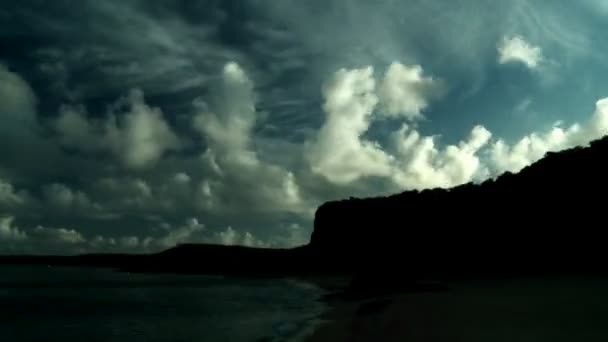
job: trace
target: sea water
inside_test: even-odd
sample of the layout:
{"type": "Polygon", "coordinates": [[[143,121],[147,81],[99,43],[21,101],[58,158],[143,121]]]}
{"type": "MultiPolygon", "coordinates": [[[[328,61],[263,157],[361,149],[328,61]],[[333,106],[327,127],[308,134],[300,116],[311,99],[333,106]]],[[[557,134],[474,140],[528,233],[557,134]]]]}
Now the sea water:
{"type": "Polygon", "coordinates": [[[248,279],[185,275],[130,274],[101,269],[38,267],[2,267],[0,269],[0,341],[14,342],[29,341],[67,342],[78,341],[177,341],[294,341],[300,339],[318,320],[325,307],[319,299],[324,293],[318,287],[293,281],[272,279],[248,279]]]}

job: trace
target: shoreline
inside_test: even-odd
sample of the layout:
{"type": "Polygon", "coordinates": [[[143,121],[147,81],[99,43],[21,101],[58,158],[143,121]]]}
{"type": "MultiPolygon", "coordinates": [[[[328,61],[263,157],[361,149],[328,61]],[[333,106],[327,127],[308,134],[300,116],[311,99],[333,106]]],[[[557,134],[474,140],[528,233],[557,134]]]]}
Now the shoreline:
{"type": "Polygon", "coordinates": [[[338,342],[343,341],[376,342],[380,341],[395,342],[423,342],[463,341],[476,342],[533,340],[541,342],[548,341],[605,341],[608,334],[608,286],[608,278],[595,277],[569,278],[538,278],[459,282],[450,283],[447,289],[438,291],[399,293],[352,301],[336,301],[323,316],[325,323],[319,326],[317,330],[306,338],[304,342],[338,342]]]}
{"type": "Polygon", "coordinates": [[[297,286],[314,287],[320,291],[320,295],[315,301],[323,306],[322,311],[309,318],[306,322],[294,335],[289,337],[286,341],[293,342],[306,342],[327,324],[331,324],[332,320],[327,317],[335,309],[333,301],[327,299],[334,294],[344,292],[350,283],[352,277],[342,276],[306,276],[304,277],[287,277],[283,279],[297,286]]]}

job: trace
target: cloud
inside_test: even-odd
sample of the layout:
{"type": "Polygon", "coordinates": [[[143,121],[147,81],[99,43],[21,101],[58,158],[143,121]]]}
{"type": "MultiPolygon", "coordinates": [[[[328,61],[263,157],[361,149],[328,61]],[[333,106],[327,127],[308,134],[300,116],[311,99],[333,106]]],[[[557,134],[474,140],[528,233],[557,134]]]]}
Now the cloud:
{"type": "Polygon", "coordinates": [[[0,209],[9,207],[13,207],[24,204],[26,198],[26,194],[22,192],[20,193],[16,192],[12,184],[1,179],[0,180],[0,209]]]}
{"type": "Polygon", "coordinates": [[[73,210],[76,212],[85,212],[89,214],[97,210],[101,210],[101,206],[97,203],[93,203],[85,193],[81,191],[75,191],[63,184],[55,183],[42,187],[43,195],[46,201],[52,208],[62,210],[73,210]]]}
{"type": "Polygon", "coordinates": [[[227,158],[232,162],[240,164],[258,164],[256,153],[250,150],[252,132],[256,121],[255,98],[253,90],[253,84],[239,65],[233,62],[225,64],[223,71],[222,79],[216,90],[216,94],[209,105],[200,99],[196,103],[200,111],[194,120],[194,127],[206,137],[208,144],[220,154],[228,154],[227,158]]]}
{"type": "Polygon", "coordinates": [[[261,159],[254,145],[254,130],[259,114],[256,110],[254,88],[253,83],[238,64],[231,62],[225,65],[220,83],[216,87],[212,96],[206,102],[200,99],[195,102],[198,112],[193,121],[194,128],[202,135],[206,142],[207,148],[201,159],[202,165],[207,177],[200,183],[199,201],[204,208],[215,211],[264,211],[271,210],[279,212],[300,210],[301,200],[298,186],[295,181],[294,174],[273,163],[261,159]]]}
{"type": "MultiPolygon", "coordinates": [[[[92,238],[88,238],[78,230],[62,228],[53,228],[42,226],[27,230],[23,230],[14,225],[14,217],[0,217],[0,241],[5,244],[0,246],[0,250],[8,250],[13,252],[43,254],[71,254],[97,251],[104,252],[129,252],[133,253],[156,252],[170,248],[182,243],[207,241],[203,235],[205,228],[196,218],[188,219],[184,224],[176,227],[168,227],[156,236],[133,236],[105,237],[97,234],[92,238]]],[[[245,241],[255,241],[248,237],[245,241]]]]}
{"type": "Polygon", "coordinates": [[[175,174],[173,178],[175,182],[179,183],[180,184],[186,184],[190,183],[191,179],[191,178],[188,174],[181,172],[176,174],[175,174]]]}
{"type": "Polygon", "coordinates": [[[22,231],[17,227],[13,225],[14,217],[8,216],[4,217],[0,217],[0,242],[4,242],[19,241],[26,240],[28,237],[26,233],[22,231]]]}
{"type": "Polygon", "coordinates": [[[4,65],[0,63],[0,122],[4,125],[9,125],[13,128],[21,126],[31,128],[31,125],[35,119],[36,107],[37,100],[35,95],[28,83],[16,73],[12,72],[4,65]]]}
{"type": "MultiPolygon", "coordinates": [[[[372,124],[379,117],[376,106],[382,107],[387,100],[391,104],[391,99],[384,96],[378,97],[372,67],[360,69],[341,70],[324,86],[326,120],[313,141],[309,141],[307,157],[313,172],[324,177],[336,186],[348,186],[354,189],[359,184],[369,182],[366,177],[374,177],[388,181],[395,188],[408,190],[439,187],[448,188],[474,181],[481,181],[508,171],[516,172],[538,160],[548,152],[587,144],[608,134],[608,100],[598,100],[596,112],[585,125],[575,124],[566,129],[556,126],[547,133],[534,132],[511,145],[500,139],[492,142],[492,133],[480,124],[471,129],[470,137],[454,145],[440,146],[435,136],[423,136],[415,125],[402,124],[401,128],[391,134],[391,144],[384,146],[365,137],[372,124]]],[[[403,90],[402,83],[385,81],[384,87],[397,87],[396,94],[403,90]]],[[[411,104],[415,110],[422,109],[420,99],[414,98],[403,102],[411,104]]],[[[408,120],[416,119],[415,115],[402,118],[408,120]]],[[[399,65],[397,75],[406,68],[399,65]]],[[[398,64],[392,64],[387,75],[398,64]]],[[[413,67],[419,74],[423,68],[413,67]]]]}
{"type": "Polygon", "coordinates": [[[555,152],[570,148],[577,146],[584,146],[588,144],[592,141],[603,137],[608,134],[608,98],[599,100],[596,104],[596,109],[589,121],[581,125],[577,123],[565,128],[556,125],[546,133],[533,133],[524,137],[512,145],[507,144],[505,141],[500,139],[493,144],[490,150],[491,162],[495,174],[499,174],[506,171],[514,172],[518,172],[525,167],[539,160],[548,152],[555,152]]]}
{"type": "Polygon", "coordinates": [[[80,244],[86,242],[84,236],[80,233],[76,231],[63,228],[47,228],[42,226],[38,226],[29,234],[31,239],[35,240],[37,244],[56,244],[60,246],[64,244],[80,244]]]}
{"type": "Polygon", "coordinates": [[[383,112],[389,117],[402,117],[409,120],[418,119],[422,117],[422,113],[428,106],[430,101],[439,97],[444,91],[443,83],[431,77],[424,77],[422,67],[417,65],[413,66],[407,66],[397,62],[393,62],[389,67],[381,84],[378,90],[378,95],[383,108],[383,112]]]}
{"type": "Polygon", "coordinates": [[[447,188],[466,183],[487,176],[487,171],[481,162],[478,154],[483,147],[487,145],[491,137],[491,133],[482,126],[474,127],[468,140],[461,142],[457,145],[450,145],[443,148],[438,147],[433,136],[421,136],[419,132],[405,125],[392,136],[397,147],[396,165],[393,177],[396,184],[405,189],[422,189],[439,187],[447,188]]]}
{"type": "Polygon", "coordinates": [[[104,203],[104,207],[116,213],[153,212],[159,209],[159,204],[158,195],[152,187],[146,180],[136,177],[126,177],[122,178],[104,177],[96,181],[92,186],[91,191],[104,203]]]}
{"type": "Polygon", "coordinates": [[[158,239],[154,240],[153,244],[158,246],[162,248],[169,248],[175,246],[179,244],[191,242],[200,242],[200,236],[196,238],[196,235],[204,231],[206,227],[195,218],[191,218],[186,221],[184,225],[178,227],[168,231],[167,234],[158,239]]]}
{"type": "Polygon", "coordinates": [[[374,111],[379,100],[375,92],[376,88],[376,83],[373,75],[374,71],[372,67],[349,70],[341,69],[327,82],[323,88],[325,103],[323,107],[326,116],[324,124],[320,129],[313,142],[309,142],[308,156],[313,172],[323,176],[335,184],[347,184],[364,177],[374,176],[379,177],[390,175],[390,157],[385,154],[377,143],[367,140],[362,137],[369,128],[373,118],[374,111]]]}
{"type": "Polygon", "coordinates": [[[63,228],[50,228],[42,226],[27,230],[19,228],[14,224],[15,218],[11,216],[0,217],[0,252],[7,253],[43,254],[47,253],[54,254],[68,254],[81,253],[87,250],[86,245],[87,241],[83,235],[77,231],[63,228]]]}
{"type": "Polygon", "coordinates": [[[310,241],[310,232],[299,224],[294,223],[283,226],[277,234],[271,238],[267,245],[273,248],[292,248],[305,245],[310,241]]]}
{"type": "Polygon", "coordinates": [[[448,187],[468,182],[480,173],[480,162],[476,154],[490,139],[491,133],[481,126],[473,128],[470,139],[455,146],[449,146],[440,150],[435,145],[435,138],[431,136],[424,137],[413,127],[404,124],[401,129],[391,135],[394,149],[385,147],[364,137],[371,125],[379,116],[376,109],[378,103],[393,115],[404,114],[403,119],[412,120],[420,117],[422,112],[439,92],[443,85],[436,84],[431,78],[422,78],[422,70],[421,66],[407,67],[398,63],[393,63],[386,73],[381,89],[376,90],[372,67],[350,70],[342,69],[324,87],[326,119],[314,141],[310,145],[308,157],[313,171],[327,178],[330,182],[341,185],[349,184],[370,176],[388,179],[399,187],[407,189],[419,189],[431,187],[448,187]]]}
{"type": "Polygon", "coordinates": [[[498,46],[498,54],[499,52],[498,60],[499,64],[520,63],[525,65],[531,69],[536,69],[544,59],[541,48],[536,46],[534,46],[527,42],[521,36],[515,36],[513,37],[504,37],[498,46]]]}
{"type": "MultiPolygon", "coordinates": [[[[142,93],[137,91],[113,103],[104,115],[89,115],[83,107],[64,107],[53,126],[67,155],[85,166],[98,156],[113,156],[128,168],[120,169],[104,161],[92,172],[84,168],[76,184],[57,183],[55,179],[66,180],[61,173],[47,183],[33,185],[32,191],[49,210],[31,210],[42,207],[28,206],[29,211],[41,213],[40,221],[52,217],[55,226],[70,228],[65,212],[101,227],[99,217],[126,226],[135,221],[142,224],[142,229],[157,227],[140,233],[126,229],[115,236],[100,235],[86,225],[82,231],[65,228],[50,228],[44,221],[31,224],[38,228],[21,230],[10,223],[4,229],[4,236],[27,236],[20,243],[22,251],[43,251],[71,253],[86,251],[116,251],[143,252],[158,251],[183,242],[213,242],[265,247],[291,247],[307,242],[312,211],[322,201],[357,194],[366,196],[403,190],[453,186],[494,176],[508,170],[518,170],[543,156],[545,152],[587,143],[608,133],[607,100],[599,100],[595,114],[589,122],[564,128],[556,126],[550,131],[533,133],[512,144],[501,139],[493,141],[491,132],[480,125],[473,127],[469,136],[456,143],[443,144],[443,137],[425,134],[417,122],[440,96],[444,82],[425,75],[421,66],[393,63],[377,81],[372,67],[338,70],[323,86],[325,120],[318,131],[311,135],[303,148],[282,139],[262,137],[259,130],[267,116],[256,107],[258,99],[253,81],[239,64],[232,62],[225,65],[217,82],[202,98],[195,101],[192,127],[203,141],[180,151],[180,139],[164,118],[163,112],[146,104],[142,93]],[[400,126],[384,127],[383,137],[373,130],[376,123],[383,124],[389,121],[400,126]],[[179,224],[182,217],[205,217],[209,230],[195,219],[179,224]],[[173,222],[161,230],[158,223],[173,222]],[[268,151],[282,151],[280,158],[268,151]],[[230,227],[218,232],[213,227],[230,227]],[[274,150],[267,146],[282,144],[274,150]],[[191,148],[202,146],[200,152],[191,148]]],[[[9,182],[0,182],[0,204],[24,205],[27,193],[17,191],[9,182]]],[[[9,215],[23,217],[8,210],[9,215]]]]}
{"type": "Polygon", "coordinates": [[[177,136],[165,120],[160,109],[148,106],[144,100],[144,95],[142,91],[135,89],[130,92],[128,96],[119,100],[115,105],[116,107],[125,106],[129,109],[124,113],[110,112],[105,120],[89,120],[83,107],[63,107],[60,115],[55,124],[56,129],[60,136],[60,140],[64,146],[78,150],[111,152],[121,160],[130,169],[141,169],[154,165],[167,152],[177,150],[180,146],[180,142],[177,136]]]}
{"type": "Polygon", "coordinates": [[[229,227],[224,231],[222,231],[216,234],[215,242],[223,245],[232,246],[239,245],[237,246],[256,247],[268,247],[267,244],[255,238],[251,233],[247,232],[240,232],[235,230],[231,227],[229,227]]]}

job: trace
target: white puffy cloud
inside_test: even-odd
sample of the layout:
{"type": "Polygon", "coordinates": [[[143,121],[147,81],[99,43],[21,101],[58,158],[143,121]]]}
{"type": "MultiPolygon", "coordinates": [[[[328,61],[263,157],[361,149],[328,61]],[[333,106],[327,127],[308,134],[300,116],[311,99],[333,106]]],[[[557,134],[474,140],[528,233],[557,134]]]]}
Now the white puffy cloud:
{"type": "Polygon", "coordinates": [[[25,193],[19,192],[16,191],[12,184],[4,180],[0,179],[0,208],[10,207],[14,207],[25,203],[26,197],[25,193]]]}
{"type": "Polygon", "coordinates": [[[152,186],[146,180],[135,177],[116,178],[106,177],[96,181],[92,187],[92,191],[100,200],[103,204],[103,208],[117,213],[139,211],[153,211],[157,210],[160,203],[160,199],[152,186]]]}
{"type": "Polygon", "coordinates": [[[376,86],[372,66],[367,68],[350,70],[343,69],[337,72],[323,88],[325,103],[323,107],[326,114],[326,120],[312,143],[309,144],[308,156],[313,172],[323,176],[332,182],[339,184],[348,184],[363,177],[374,176],[390,176],[390,159],[377,143],[364,139],[363,134],[369,129],[374,111],[379,100],[375,92],[376,86]]]}
{"type": "Polygon", "coordinates": [[[481,149],[490,141],[491,133],[481,126],[474,128],[469,139],[457,145],[439,149],[433,136],[424,137],[413,127],[404,124],[401,129],[393,134],[392,141],[395,149],[382,147],[379,143],[368,140],[364,137],[374,120],[378,118],[375,107],[379,103],[390,115],[402,114],[404,119],[412,120],[420,116],[433,97],[438,94],[442,85],[437,84],[430,78],[422,77],[422,68],[418,66],[408,67],[398,63],[393,63],[388,70],[379,93],[380,97],[376,95],[375,81],[372,68],[349,70],[339,70],[324,88],[326,120],[315,139],[309,146],[309,158],[313,172],[322,175],[331,182],[340,185],[350,184],[370,176],[385,178],[404,189],[419,189],[431,187],[449,187],[467,182],[483,173],[477,153],[481,149]]]}
{"type": "Polygon", "coordinates": [[[43,187],[43,195],[47,203],[54,209],[71,210],[78,210],[78,211],[91,213],[96,210],[101,210],[101,206],[97,203],[93,203],[85,193],[81,191],[73,190],[69,187],[63,184],[57,183],[53,183],[43,187]]]}
{"type": "Polygon", "coordinates": [[[404,125],[399,131],[394,134],[394,141],[397,146],[397,166],[395,167],[394,180],[400,187],[407,189],[421,189],[438,187],[447,188],[466,183],[487,175],[487,171],[481,163],[478,153],[490,140],[491,134],[488,130],[481,126],[474,127],[468,140],[461,142],[457,145],[450,145],[443,148],[437,148],[435,138],[431,136],[421,136],[419,132],[404,125]]]}
{"type": "MultiPolygon", "coordinates": [[[[170,248],[182,243],[201,242],[213,239],[217,242],[221,242],[218,237],[227,237],[219,234],[214,237],[210,235],[206,237],[201,234],[205,232],[205,226],[194,218],[189,219],[182,225],[175,227],[167,226],[158,236],[131,236],[109,237],[97,235],[89,239],[78,230],[63,228],[53,228],[42,226],[27,230],[23,230],[14,225],[14,217],[0,217],[0,242],[9,243],[2,247],[9,247],[10,251],[30,253],[70,254],[77,253],[84,253],[93,251],[110,252],[156,252],[170,248]]],[[[243,235],[243,239],[240,239],[240,234],[236,232],[231,241],[237,242],[241,241],[254,243],[257,241],[247,235],[243,235]]]]}
{"type": "Polygon", "coordinates": [[[198,219],[194,218],[189,218],[185,224],[176,228],[169,230],[166,235],[154,240],[154,244],[162,248],[168,248],[173,247],[179,244],[193,242],[200,242],[200,238],[197,238],[196,235],[205,230],[204,224],[200,223],[198,219]]]}
{"type": "Polygon", "coordinates": [[[21,241],[27,239],[28,235],[17,227],[13,225],[14,217],[7,216],[5,217],[0,217],[0,242],[5,241],[21,241]]]}
{"type": "Polygon", "coordinates": [[[267,244],[260,240],[256,238],[249,232],[242,232],[234,230],[232,227],[228,227],[227,229],[216,234],[215,240],[214,242],[224,245],[233,246],[260,247],[267,247],[267,244]]]}
{"type": "Polygon", "coordinates": [[[145,243],[146,240],[140,240],[140,238],[136,236],[126,236],[118,239],[118,240],[120,247],[132,251],[135,249],[140,249],[138,248],[144,247],[145,243]]]}
{"type": "Polygon", "coordinates": [[[117,105],[126,105],[129,110],[125,113],[111,112],[104,120],[97,120],[89,119],[83,107],[63,107],[60,116],[55,124],[55,128],[59,134],[62,144],[68,147],[88,151],[101,151],[110,152],[117,156],[128,168],[139,169],[153,165],[167,152],[178,149],[180,145],[179,139],[165,120],[160,109],[148,106],[144,100],[144,95],[142,91],[135,89],[130,92],[128,96],[118,101],[117,105]]]}
{"type": "Polygon", "coordinates": [[[167,151],[175,149],[179,146],[179,141],[177,137],[163,118],[162,113],[159,109],[150,107],[144,103],[143,93],[140,91],[132,91],[129,95],[129,102],[131,106],[131,112],[126,115],[122,135],[122,144],[121,148],[124,149],[123,159],[128,166],[136,168],[140,168],[154,163],[167,151]]]}
{"type": "Polygon", "coordinates": [[[92,239],[90,241],[90,245],[93,250],[106,250],[104,251],[112,250],[117,246],[117,242],[115,238],[108,238],[101,236],[97,235],[92,239]]]}
{"type": "Polygon", "coordinates": [[[41,226],[38,226],[29,234],[32,240],[33,240],[37,243],[66,244],[80,244],[86,242],[84,236],[80,233],[74,230],[62,228],[49,228],[41,226]]]}
{"type": "Polygon", "coordinates": [[[255,97],[252,82],[238,64],[231,62],[224,67],[221,81],[217,89],[216,97],[210,105],[199,99],[196,103],[200,111],[194,120],[194,127],[205,136],[212,149],[218,154],[227,154],[227,159],[235,163],[255,165],[259,162],[255,152],[251,150],[251,136],[256,120],[255,97]]]}
{"type": "Polygon", "coordinates": [[[156,252],[168,249],[184,243],[199,243],[207,240],[203,234],[206,230],[204,224],[200,223],[197,218],[190,218],[183,224],[172,228],[171,225],[165,224],[161,235],[153,236],[132,236],[112,237],[96,236],[92,239],[88,240],[87,244],[91,247],[98,250],[113,250],[133,252],[156,252]]]}
{"type": "Polygon", "coordinates": [[[210,238],[202,235],[206,232],[205,225],[201,223],[195,218],[189,218],[184,224],[174,227],[168,224],[163,224],[163,233],[156,236],[134,236],[106,237],[98,235],[91,239],[86,241],[88,247],[101,251],[108,250],[123,251],[139,253],[144,252],[156,252],[168,249],[184,243],[198,243],[206,241],[210,238]]]}
{"type": "Polygon", "coordinates": [[[206,102],[199,100],[195,102],[198,112],[194,119],[193,126],[204,138],[207,144],[207,149],[201,159],[207,178],[202,180],[199,186],[199,201],[204,208],[215,211],[270,210],[279,212],[286,211],[299,211],[301,206],[300,192],[293,173],[280,166],[264,160],[260,156],[253,141],[256,122],[258,115],[255,106],[255,97],[253,83],[237,63],[229,63],[224,67],[221,81],[215,90],[214,96],[206,102]]]}
{"type": "Polygon", "coordinates": [[[32,123],[35,118],[36,97],[28,83],[16,73],[12,72],[4,65],[0,63],[0,123],[5,126],[10,124],[13,127],[24,126],[32,123]]]}
{"type": "MultiPolygon", "coordinates": [[[[403,106],[392,104],[386,96],[377,96],[373,74],[373,68],[345,70],[338,71],[324,88],[326,120],[317,135],[308,144],[307,155],[312,171],[339,186],[362,184],[366,183],[365,178],[371,176],[386,180],[401,189],[449,188],[473,181],[480,181],[507,171],[518,171],[543,157],[548,152],[583,145],[608,134],[608,99],[598,101],[596,112],[586,124],[575,124],[565,129],[557,126],[545,133],[534,132],[511,145],[501,139],[491,142],[492,133],[480,125],[473,127],[469,138],[454,145],[440,146],[435,136],[423,136],[414,125],[403,124],[401,129],[392,134],[392,146],[382,146],[376,142],[368,140],[365,136],[373,122],[377,119],[376,106],[394,105],[404,111],[403,106]]],[[[422,68],[414,68],[408,71],[398,64],[393,64],[389,69],[395,68],[403,70],[392,73],[412,72],[420,77],[422,68]]],[[[413,105],[411,113],[425,109],[416,98],[405,102],[413,105]]],[[[383,87],[393,86],[399,88],[395,93],[399,93],[404,87],[398,82],[388,82],[384,82],[383,87]]],[[[403,116],[404,120],[412,120],[417,116],[403,116]]]]}
{"type": "Polygon", "coordinates": [[[378,95],[383,108],[384,114],[390,117],[401,117],[412,120],[422,117],[422,112],[429,106],[429,102],[435,99],[441,95],[443,91],[443,82],[423,75],[423,69],[419,65],[409,66],[395,62],[390,65],[378,90],[378,95]]]}
{"type": "Polygon", "coordinates": [[[63,228],[51,228],[42,226],[38,226],[33,229],[22,229],[14,225],[14,217],[9,216],[7,217],[0,217],[0,251],[4,252],[34,254],[43,254],[47,253],[54,254],[71,254],[85,252],[87,241],[83,235],[77,231],[63,228]]]}
{"type": "Polygon", "coordinates": [[[498,46],[498,61],[500,64],[519,63],[526,65],[528,68],[533,69],[537,68],[543,60],[542,48],[532,45],[519,36],[514,36],[512,37],[504,37],[498,46]]]}
{"type": "Polygon", "coordinates": [[[191,179],[191,177],[186,173],[181,172],[176,174],[175,174],[173,178],[175,182],[179,183],[180,184],[186,184],[190,183],[191,179]]]}
{"type": "Polygon", "coordinates": [[[495,173],[498,174],[506,171],[517,172],[540,159],[548,152],[555,152],[574,147],[587,145],[592,141],[600,138],[608,134],[608,98],[599,100],[596,104],[596,108],[595,112],[589,121],[581,125],[577,123],[565,128],[556,125],[550,131],[543,133],[533,133],[524,137],[512,145],[510,145],[503,140],[496,141],[492,146],[490,151],[491,157],[491,162],[495,173]]]}

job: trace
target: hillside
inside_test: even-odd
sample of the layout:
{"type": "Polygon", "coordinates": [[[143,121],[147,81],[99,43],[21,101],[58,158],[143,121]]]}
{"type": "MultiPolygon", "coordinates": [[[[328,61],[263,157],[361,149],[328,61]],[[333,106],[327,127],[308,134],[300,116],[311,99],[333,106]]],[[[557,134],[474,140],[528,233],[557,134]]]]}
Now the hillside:
{"type": "Polygon", "coordinates": [[[411,274],[464,274],[470,272],[486,274],[512,272],[596,271],[603,268],[605,237],[605,198],[608,188],[608,138],[604,138],[585,148],[577,148],[549,155],[516,175],[508,173],[479,185],[468,184],[447,190],[440,189],[406,192],[394,196],[365,199],[355,199],[326,203],[317,210],[310,246],[340,264],[353,266],[362,272],[403,272],[411,274]]]}

